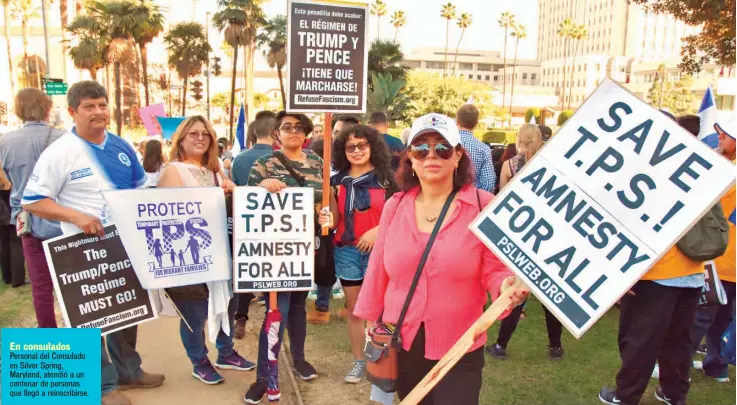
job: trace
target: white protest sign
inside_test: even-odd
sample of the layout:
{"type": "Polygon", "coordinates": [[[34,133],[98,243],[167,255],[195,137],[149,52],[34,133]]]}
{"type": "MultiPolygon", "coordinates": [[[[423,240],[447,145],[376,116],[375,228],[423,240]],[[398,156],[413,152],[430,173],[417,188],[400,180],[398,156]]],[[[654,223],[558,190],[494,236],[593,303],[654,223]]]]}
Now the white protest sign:
{"type": "Polygon", "coordinates": [[[668,117],[645,103],[611,80],[605,80],[559,131],[514,178],[471,225],[471,229],[513,272],[524,280],[536,295],[576,337],[580,337],[709,209],[715,204],[734,182],[734,166],[668,117]]]}
{"type": "Polygon", "coordinates": [[[197,188],[166,188],[102,191],[114,218],[126,250],[131,258],[135,271],[145,289],[155,289],[182,286],[230,279],[231,256],[228,244],[226,210],[223,190],[217,186],[197,188]]]}
{"type": "Polygon", "coordinates": [[[305,291],[311,289],[313,283],[315,250],[314,209],[314,190],[310,188],[287,188],[278,193],[270,193],[261,187],[236,187],[233,198],[234,246],[234,292],[276,291],[305,291]]]}

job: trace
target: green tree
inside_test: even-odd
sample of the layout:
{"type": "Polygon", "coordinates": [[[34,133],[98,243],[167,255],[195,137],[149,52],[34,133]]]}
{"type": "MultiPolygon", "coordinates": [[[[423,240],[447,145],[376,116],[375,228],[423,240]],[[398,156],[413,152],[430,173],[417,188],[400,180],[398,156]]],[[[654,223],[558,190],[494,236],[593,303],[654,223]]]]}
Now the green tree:
{"type": "Polygon", "coordinates": [[[530,123],[533,117],[534,117],[537,124],[541,124],[541,111],[539,108],[533,107],[534,108],[529,108],[525,113],[525,121],[526,123],[530,123]]]}
{"type": "MultiPolygon", "coordinates": [[[[511,36],[516,39],[515,44],[514,60],[512,70],[512,74],[509,112],[510,118],[512,115],[512,110],[514,93],[514,89],[516,78],[516,68],[519,45],[520,40],[526,39],[527,35],[526,28],[520,24],[515,24],[512,28],[511,36]]],[[[511,129],[511,119],[509,123],[511,129]]]]}
{"type": "Polygon", "coordinates": [[[702,27],[699,33],[681,38],[683,45],[681,53],[682,61],[679,67],[682,71],[692,74],[700,71],[701,66],[712,61],[720,65],[730,67],[735,65],[736,50],[735,41],[736,26],[735,9],[735,0],[712,1],[692,0],[632,0],[632,2],[643,6],[647,11],[664,14],[669,14],[689,25],[702,27]]]}
{"type": "Polygon", "coordinates": [[[670,84],[667,84],[665,80],[666,79],[665,75],[666,73],[664,64],[660,64],[657,70],[653,84],[651,88],[648,93],[648,97],[650,104],[662,110],[663,106],[663,98],[664,92],[666,85],[670,86],[670,84]]]}
{"type": "Polygon", "coordinates": [[[447,74],[447,60],[449,41],[449,37],[450,21],[456,17],[456,7],[453,3],[449,2],[442,6],[441,13],[442,18],[446,19],[446,27],[444,60],[443,71],[444,78],[447,74]]]}
{"type": "Polygon", "coordinates": [[[28,34],[29,36],[28,26],[29,20],[40,17],[37,6],[34,5],[32,0],[11,0],[10,4],[11,8],[11,16],[15,21],[20,20],[21,24],[21,31],[23,46],[23,71],[24,75],[23,80],[24,82],[23,87],[31,87],[41,88],[40,69],[37,56],[34,57],[32,61],[28,54],[28,34]],[[31,65],[33,64],[36,75],[36,81],[31,81],[31,65]]]}
{"type": "Polygon", "coordinates": [[[434,75],[424,72],[411,72],[407,77],[407,84],[401,93],[408,99],[403,120],[406,124],[411,124],[412,120],[429,113],[434,112],[454,116],[459,106],[465,104],[471,96],[475,101],[475,105],[479,108],[482,117],[487,115],[492,109],[491,96],[486,85],[463,78],[448,77],[444,78],[439,75],[434,75]]]}
{"type": "Polygon", "coordinates": [[[10,18],[10,0],[2,0],[2,4],[4,13],[4,33],[6,44],[9,72],[9,77],[8,77],[10,84],[11,94],[15,94],[14,85],[15,87],[15,78],[13,72],[13,66],[11,45],[10,38],[9,30],[10,18]]]}
{"type": "Polygon", "coordinates": [[[395,30],[394,42],[396,43],[397,41],[399,29],[406,25],[406,17],[404,12],[398,10],[393,13],[391,17],[391,24],[394,26],[395,30]]]}
{"type": "Polygon", "coordinates": [[[371,15],[377,15],[377,40],[381,40],[380,29],[380,22],[382,17],[388,12],[386,4],[383,0],[375,0],[374,4],[370,5],[370,11],[371,15]]]}
{"type": "Polygon", "coordinates": [[[404,98],[400,97],[400,92],[407,82],[402,79],[394,80],[390,74],[372,74],[371,78],[372,84],[372,88],[369,92],[368,97],[368,107],[371,112],[380,111],[385,112],[390,120],[400,119],[403,108],[406,107],[404,103],[404,98]]]}
{"type": "Polygon", "coordinates": [[[196,76],[201,72],[203,67],[208,62],[208,53],[212,50],[206,39],[205,29],[201,24],[194,22],[183,22],[174,25],[166,35],[164,41],[167,47],[169,59],[169,66],[177,71],[178,75],[183,82],[182,110],[181,115],[186,116],[186,96],[189,78],[196,76]]]}
{"type": "Polygon", "coordinates": [[[257,39],[258,46],[264,49],[263,53],[267,60],[268,65],[272,68],[276,68],[279,81],[283,108],[287,109],[287,103],[282,70],[286,63],[287,25],[286,17],[283,15],[278,15],[267,21],[257,39]]]}
{"type": "Polygon", "coordinates": [[[389,41],[375,40],[371,45],[368,56],[368,73],[369,77],[374,74],[391,74],[394,79],[404,79],[409,69],[403,65],[404,55],[398,43],[389,41]]]}
{"type": "Polygon", "coordinates": [[[560,97],[561,109],[564,108],[565,102],[566,77],[568,49],[571,36],[575,29],[575,25],[570,18],[566,18],[563,22],[561,22],[558,28],[557,35],[563,38],[564,43],[563,50],[564,61],[563,68],[563,77],[562,86],[560,90],[560,97]]]}
{"type": "Polygon", "coordinates": [[[254,106],[259,109],[264,109],[267,105],[270,100],[268,96],[266,94],[262,93],[255,93],[254,96],[254,106]]]}
{"type": "Polygon", "coordinates": [[[212,107],[221,109],[227,113],[229,112],[230,104],[229,105],[230,99],[230,93],[225,92],[215,94],[212,98],[210,102],[212,107]]]}
{"type": "Polygon", "coordinates": [[[508,11],[502,13],[497,21],[500,27],[504,28],[503,63],[504,73],[502,76],[503,85],[502,108],[503,110],[505,105],[506,99],[506,78],[507,74],[506,70],[507,62],[506,64],[507,56],[507,45],[508,33],[509,29],[515,26],[515,15],[508,11]]]}
{"type": "Polygon", "coordinates": [[[238,50],[240,46],[245,46],[247,42],[247,15],[242,5],[247,2],[243,0],[219,0],[219,5],[222,9],[213,15],[213,20],[214,26],[219,30],[223,32],[225,40],[233,49],[233,62],[231,82],[229,117],[229,126],[230,138],[232,139],[234,134],[233,129],[236,79],[237,73],[238,50]]]}
{"type": "Polygon", "coordinates": [[[583,25],[579,25],[574,27],[571,33],[571,37],[575,42],[572,65],[573,67],[569,86],[568,101],[568,109],[570,109],[572,96],[573,80],[573,71],[575,71],[576,62],[576,58],[580,47],[581,40],[588,38],[588,33],[587,28],[583,25]]]}
{"type": "Polygon", "coordinates": [[[560,126],[564,125],[567,120],[573,115],[573,111],[569,110],[564,110],[559,114],[557,122],[558,126],[560,126]]]}
{"type": "Polygon", "coordinates": [[[77,39],[77,44],[69,48],[69,54],[76,68],[83,70],[87,70],[93,80],[98,80],[97,74],[99,70],[105,67],[106,63],[106,53],[108,38],[104,27],[92,16],[82,14],[77,16],[65,29],[77,39]]]}
{"type": "Polygon", "coordinates": [[[164,17],[161,7],[155,4],[150,0],[141,0],[136,5],[134,12],[135,25],[133,31],[134,39],[139,49],[143,76],[143,81],[146,105],[150,105],[150,99],[148,77],[148,68],[147,45],[163,32],[164,28],[164,17]]]}
{"type": "Polygon", "coordinates": [[[659,79],[654,82],[648,94],[650,100],[650,104],[659,109],[665,109],[677,116],[694,113],[695,111],[693,105],[695,98],[691,90],[693,83],[693,78],[689,75],[682,75],[677,82],[666,82],[662,83],[662,79],[659,79]]]}
{"type": "Polygon", "coordinates": [[[461,33],[458,41],[454,57],[452,75],[455,76],[457,60],[460,45],[466,30],[472,23],[472,14],[463,12],[460,16],[457,21],[457,26],[461,29],[461,33]]]}

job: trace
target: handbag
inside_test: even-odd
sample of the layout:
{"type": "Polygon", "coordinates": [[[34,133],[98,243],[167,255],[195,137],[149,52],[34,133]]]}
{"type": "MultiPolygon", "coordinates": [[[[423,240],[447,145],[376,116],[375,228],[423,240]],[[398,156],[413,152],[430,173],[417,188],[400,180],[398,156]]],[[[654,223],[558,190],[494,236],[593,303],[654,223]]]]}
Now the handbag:
{"type": "Polygon", "coordinates": [[[727,304],[727,296],[718,274],[715,262],[712,260],[704,263],[705,282],[699,298],[699,306],[718,306],[727,304]]]}
{"type": "Polygon", "coordinates": [[[452,201],[457,192],[455,189],[448,197],[439,215],[419,263],[409,290],[398,319],[396,325],[389,324],[382,321],[383,313],[379,318],[378,322],[367,331],[366,344],[364,350],[366,361],[366,369],[367,379],[373,384],[385,392],[396,392],[398,385],[398,368],[399,352],[402,346],[400,334],[400,330],[407,312],[432,246],[446,215],[452,201]]]}

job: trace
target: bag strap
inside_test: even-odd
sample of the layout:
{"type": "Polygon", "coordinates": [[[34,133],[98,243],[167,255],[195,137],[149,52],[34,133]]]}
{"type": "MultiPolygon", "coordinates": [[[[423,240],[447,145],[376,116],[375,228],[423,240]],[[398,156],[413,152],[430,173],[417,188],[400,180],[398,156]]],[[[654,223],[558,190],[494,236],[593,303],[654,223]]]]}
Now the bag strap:
{"type": "Polygon", "coordinates": [[[214,182],[217,187],[220,187],[220,183],[216,172],[213,172],[214,182]]]}
{"type": "Polygon", "coordinates": [[[458,190],[454,190],[448,197],[439,215],[419,263],[406,299],[404,303],[394,331],[392,335],[392,342],[399,342],[400,330],[420,278],[423,269],[428,257],[433,244],[451,204],[458,190]]]}
{"type": "Polygon", "coordinates": [[[282,164],[289,172],[290,174],[297,182],[302,188],[306,185],[305,178],[297,173],[291,165],[287,158],[279,151],[275,151],[273,154],[282,164]]]}

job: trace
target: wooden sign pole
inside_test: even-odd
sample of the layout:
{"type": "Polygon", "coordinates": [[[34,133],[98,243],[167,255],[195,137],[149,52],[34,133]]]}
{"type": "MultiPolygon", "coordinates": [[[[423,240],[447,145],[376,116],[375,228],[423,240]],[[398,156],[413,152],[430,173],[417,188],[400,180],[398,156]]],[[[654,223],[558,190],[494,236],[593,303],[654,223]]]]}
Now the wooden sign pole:
{"type": "Polygon", "coordinates": [[[513,285],[498,297],[494,302],[470,328],[466,332],[436,365],[418,384],[399,405],[417,405],[433,388],[454,366],[468,351],[476,341],[478,337],[485,333],[498,318],[503,313],[508,309],[512,301],[513,294],[526,287],[524,284],[518,277],[513,285]]]}
{"type": "MultiPolygon", "coordinates": [[[[331,166],[332,158],[332,113],[329,112],[325,113],[323,139],[323,174],[322,201],[322,208],[330,207],[330,197],[331,193],[330,188],[331,166]]],[[[327,236],[330,230],[329,225],[324,225],[322,228],[322,236],[327,236]]]]}

